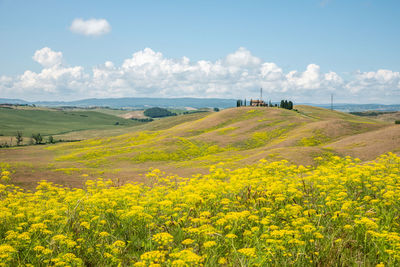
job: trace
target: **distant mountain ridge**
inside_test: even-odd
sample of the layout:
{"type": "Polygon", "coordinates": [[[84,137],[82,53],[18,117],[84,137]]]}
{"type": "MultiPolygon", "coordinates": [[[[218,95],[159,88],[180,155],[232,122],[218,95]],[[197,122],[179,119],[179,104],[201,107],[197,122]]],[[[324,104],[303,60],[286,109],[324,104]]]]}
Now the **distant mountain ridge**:
{"type": "MultiPolygon", "coordinates": [[[[222,108],[228,108],[236,106],[236,99],[208,98],[133,98],[106,98],[102,99],[94,98],[71,101],[28,101],[17,99],[0,98],[0,104],[27,104],[41,106],[57,107],[64,106],[89,107],[99,106],[99,107],[122,108],[135,108],[139,109],[151,107],[178,108],[190,107],[195,108],[213,107],[222,108]]],[[[386,104],[361,104],[339,103],[333,104],[333,109],[336,110],[346,112],[353,112],[370,110],[385,111],[400,111],[400,104],[384,105],[386,104]]],[[[294,103],[298,105],[306,104],[308,105],[326,108],[331,108],[330,104],[298,103],[294,103]]]]}
{"type": "Polygon", "coordinates": [[[0,104],[31,104],[31,102],[25,101],[26,100],[16,99],[0,98],[0,104]]]}
{"type": "Polygon", "coordinates": [[[19,104],[34,104],[38,106],[47,106],[54,107],[65,106],[88,107],[99,106],[115,108],[136,108],[159,107],[171,108],[182,107],[202,108],[207,107],[227,108],[232,107],[237,103],[235,99],[205,98],[109,98],[99,99],[95,98],[72,101],[35,101],[29,102],[17,99],[10,99],[0,98],[0,103],[19,104]]]}

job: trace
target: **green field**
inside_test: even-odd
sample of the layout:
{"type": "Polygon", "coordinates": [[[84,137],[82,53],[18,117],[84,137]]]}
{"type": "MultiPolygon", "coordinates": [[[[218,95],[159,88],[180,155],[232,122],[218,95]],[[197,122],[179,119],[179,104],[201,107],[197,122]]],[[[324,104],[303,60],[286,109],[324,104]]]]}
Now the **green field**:
{"type": "Polygon", "coordinates": [[[116,129],[143,124],[140,122],[125,119],[101,112],[91,111],[74,111],[52,110],[28,109],[20,109],[0,108],[0,135],[7,136],[13,136],[18,131],[22,132],[24,136],[28,137],[33,134],[40,133],[43,135],[54,135],[77,131],[96,129],[104,130],[105,129],[116,129]]]}

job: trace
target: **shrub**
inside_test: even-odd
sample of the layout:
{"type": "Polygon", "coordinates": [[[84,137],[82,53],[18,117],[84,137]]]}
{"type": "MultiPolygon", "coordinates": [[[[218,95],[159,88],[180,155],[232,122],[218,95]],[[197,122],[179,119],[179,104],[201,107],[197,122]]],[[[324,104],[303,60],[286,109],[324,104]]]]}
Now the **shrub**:
{"type": "Polygon", "coordinates": [[[23,141],[22,133],[19,131],[16,133],[16,136],[17,146],[21,145],[23,141]]]}
{"type": "Polygon", "coordinates": [[[36,145],[37,144],[41,144],[43,140],[43,138],[40,133],[36,133],[38,134],[32,134],[32,138],[36,145]]]}
{"type": "Polygon", "coordinates": [[[142,122],[150,122],[154,120],[151,118],[131,118],[131,120],[142,122]]]}

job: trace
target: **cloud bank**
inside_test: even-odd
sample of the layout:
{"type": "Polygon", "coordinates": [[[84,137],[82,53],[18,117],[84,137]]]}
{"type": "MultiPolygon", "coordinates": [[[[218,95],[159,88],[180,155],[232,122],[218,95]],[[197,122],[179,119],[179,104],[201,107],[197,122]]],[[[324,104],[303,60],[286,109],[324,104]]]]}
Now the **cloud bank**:
{"type": "Polygon", "coordinates": [[[154,51],[149,48],[134,53],[119,66],[110,61],[87,70],[80,66],[69,66],[64,64],[62,52],[58,52],[46,47],[35,52],[32,58],[43,66],[41,72],[26,71],[22,74],[14,77],[0,76],[0,92],[3,97],[20,98],[30,100],[69,100],[93,97],[101,98],[106,97],[210,97],[233,98],[258,98],[259,87],[263,87],[265,99],[275,101],[285,98],[291,99],[297,102],[324,103],[329,102],[331,92],[335,95],[336,102],[363,103],[396,103],[400,98],[400,73],[389,70],[380,69],[375,71],[367,72],[356,71],[345,79],[337,73],[331,71],[324,73],[318,65],[310,64],[303,70],[297,70],[285,71],[274,62],[266,62],[255,56],[248,49],[241,47],[236,51],[216,61],[201,60],[192,62],[189,58],[185,57],[174,59],[164,57],[162,53],[154,51]]]}
{"type": "Polygon", "coordinates": [[[80,18],[76,18],[78,19],[74,19],[70,27],[71,32],[78,34],[89,36],[98,36],[106,34],[110,32],[111,31],[111,27],[107,20],[103,19],[94,19],[84,20],[80,18]]]}

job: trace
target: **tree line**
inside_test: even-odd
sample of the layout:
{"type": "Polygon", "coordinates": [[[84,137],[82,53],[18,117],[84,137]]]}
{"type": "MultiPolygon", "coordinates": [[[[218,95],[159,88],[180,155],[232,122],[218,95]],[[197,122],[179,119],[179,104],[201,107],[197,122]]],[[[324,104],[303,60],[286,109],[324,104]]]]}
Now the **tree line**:
{"type": "Polygon", "coordinates": [[[280,108],[283,108],[291,110],[293,109],[293,103],[292,101],[282,100],[281,100],[280,104],[280,108]]]}
{"type": "MultiPolygon", "coordinates": [[[[52,135],[48,136],[46,140],[40,133],[36,133],[38,134],[33,134],[31,135],[29,144],[33,145],[33,144],[37,145],[44,144],[53,144],[57,142],[61,142],[63,140],[60,140],[56,141],[52,135]]],[[[19,130],[15,135],[15,142],[17,146],[19,146],[23,145],[24,137],[23,138],[23,133],[19,130]]],[[[6,142],[0,143],[0,148],[10,147],[13,146],[13,137],[11,137],[10,142],[6,142]]]]}
{"type": "Polygon", "coordinates": [[[144,115],[148,117],[155,118],[171,116],[176,116],[177,114],[170,111],[166,109],[157,107],[153,107],[153,108],[146,109],[144,112],[144,115]]]}
{"type": "MultiPolygon", "coordinates": [[[[292,110],[293,108],[293,102],[291,101],[285,100],[281,100],[279,107],[282,108],[289,109],[287,110],[292,110]]],[[[262,102],[263,103],[257,106],[272,107],[278,107],[278,104],[273,104],[270,99],[270,101],[268,103],[262,102]]],[[[246,99],[242,100],[241,99],[237,100],[237,107],[246,106],[247,106],[247,101],[246,99]]],[[[248,106],[252,106],[251,104],[248,106]]]]}

